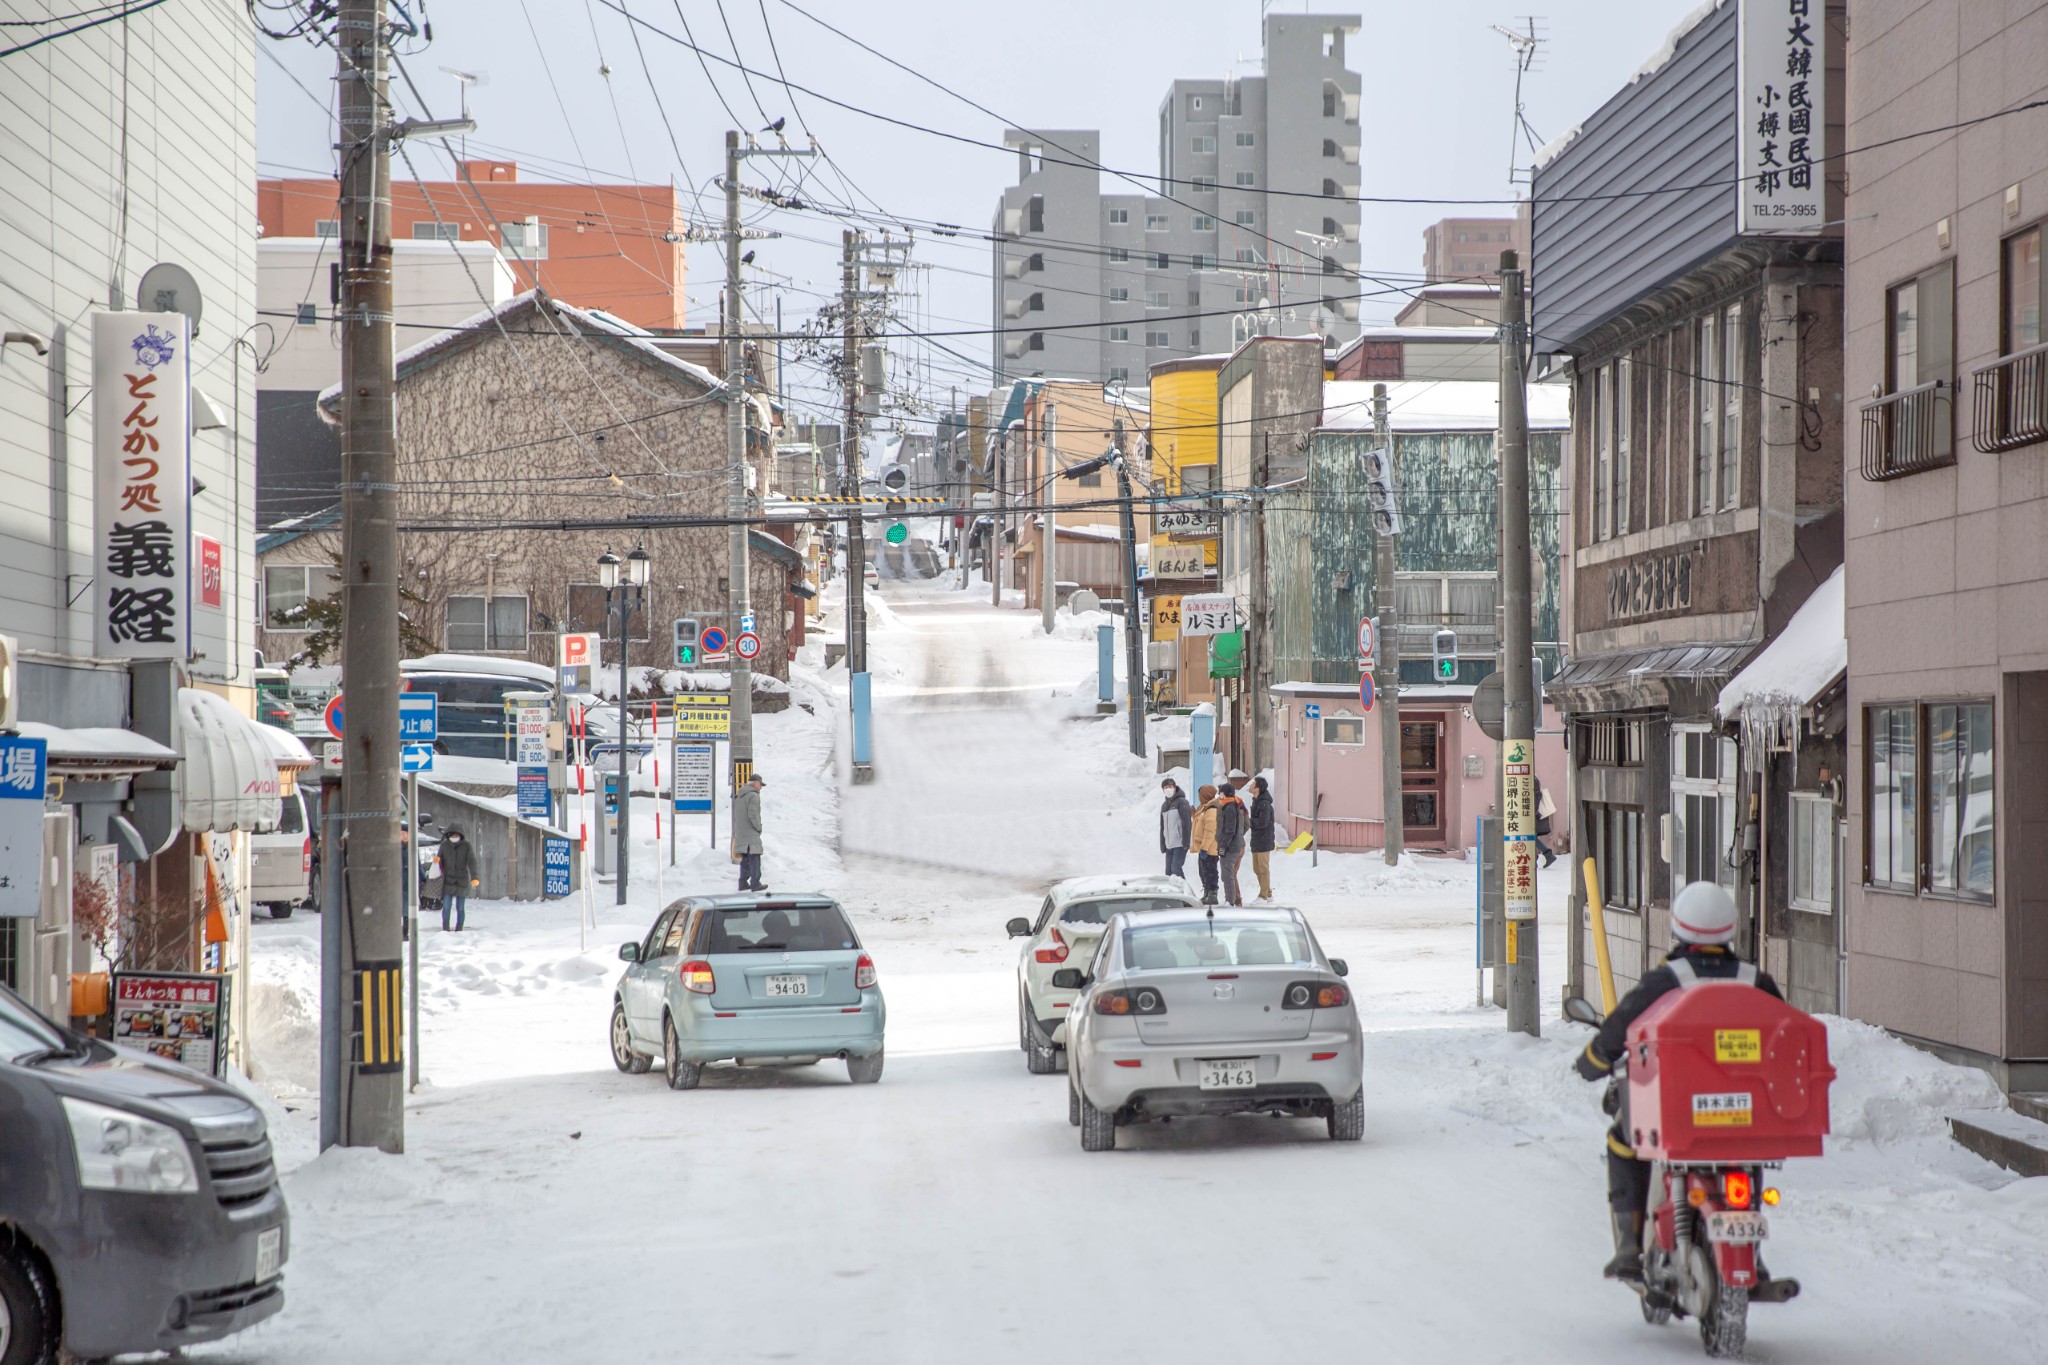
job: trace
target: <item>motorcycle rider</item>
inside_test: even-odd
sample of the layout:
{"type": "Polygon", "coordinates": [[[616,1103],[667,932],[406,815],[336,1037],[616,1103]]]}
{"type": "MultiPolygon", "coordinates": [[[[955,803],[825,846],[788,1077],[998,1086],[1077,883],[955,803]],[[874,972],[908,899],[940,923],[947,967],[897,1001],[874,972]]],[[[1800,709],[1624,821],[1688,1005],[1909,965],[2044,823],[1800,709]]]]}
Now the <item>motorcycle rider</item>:
{"type": "MultiPolygon", "coordinates": [[[[1574,1064],[1586,1081],[1612,1080],[1613,1063],[1627,1051],[1627,1029],[1650,1005],[1670,991],[1689,988],[1703,981],[1738,981],[1783,999],[1771,976],[1737,957],[1730,947],[1738,912],[1731,893],[1714,882],[1700,881],[1683,886],[1671,904],[1671,926],[1676,945],[1663,963],[1649,971],[1618,1003],[1574,1064]]],[[[1629,1142],[1625,1097],[1611,1093],[1606,1108],[1617,1117],[1607,1136],[1609,1195],[1617,1253],[1603,1268],[1603,1276],[1639,1286],[1643,1283],[1642,1242],[1650,1179],[1650,1162],[1639,1160],[1629,1142]]],[[[1769,1278],[1759,1261],[1753,1300],[1770,1299],[1769,1278]]],[[[1793,1293],[1797,1282],[1786,1281],[1793,1293]]]]}

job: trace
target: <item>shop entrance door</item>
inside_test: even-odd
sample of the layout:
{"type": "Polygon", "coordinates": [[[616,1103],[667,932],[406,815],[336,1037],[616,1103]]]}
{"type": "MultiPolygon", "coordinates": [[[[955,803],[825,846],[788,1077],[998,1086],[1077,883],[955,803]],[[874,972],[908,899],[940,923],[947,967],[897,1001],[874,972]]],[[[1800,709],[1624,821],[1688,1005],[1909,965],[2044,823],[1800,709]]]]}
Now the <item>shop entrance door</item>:
{"type": "Polygon", "coordinates": [[[1404,840],[1412,844],[1444,844],[1446,836],[1445,763],[1445,717],[1425,714],[1412,717],[1404,716],[1401,722],[1401,775],[1404,840]]]}

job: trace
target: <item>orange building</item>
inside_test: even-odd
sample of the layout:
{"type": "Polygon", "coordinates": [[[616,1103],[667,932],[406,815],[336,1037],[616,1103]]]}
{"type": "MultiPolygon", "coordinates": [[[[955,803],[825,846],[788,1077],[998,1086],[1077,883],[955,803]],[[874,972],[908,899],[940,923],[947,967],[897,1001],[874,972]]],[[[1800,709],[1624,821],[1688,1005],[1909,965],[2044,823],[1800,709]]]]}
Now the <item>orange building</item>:
{"type": "MultiPolygon", "coordinates": [[[[537,286],[575,306],[603,310],[644,328],[679,328],[685,324],[685,222],[679,192],[673,186],[587,185],[520,181],[514,161],[464,161],[465,180],[419,183],[393,177],[393,238],[432,239],[441,234],[494,242],[513,269],[521,289],[537,286]]],[[[338,184],[328,179],[265,179],[258,183],[258,214],[265,237],[339,236],[338,184]]]]}

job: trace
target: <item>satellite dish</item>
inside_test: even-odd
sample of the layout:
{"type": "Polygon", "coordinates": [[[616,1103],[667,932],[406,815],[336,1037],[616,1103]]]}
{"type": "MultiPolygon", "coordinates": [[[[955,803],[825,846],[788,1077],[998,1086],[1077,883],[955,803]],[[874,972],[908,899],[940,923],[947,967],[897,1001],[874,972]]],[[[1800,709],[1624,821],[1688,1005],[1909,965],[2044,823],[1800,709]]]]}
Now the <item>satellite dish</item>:
{"type": "Polygon", "coordinates": [[[165,312],[182,314],[190,320],[192,336],[197,337],[202,311],[202,299],[197,281],[185,267],[169,263],[158,263],[144,272],[137,286],[137,310],[145,312],[165,312]]]}

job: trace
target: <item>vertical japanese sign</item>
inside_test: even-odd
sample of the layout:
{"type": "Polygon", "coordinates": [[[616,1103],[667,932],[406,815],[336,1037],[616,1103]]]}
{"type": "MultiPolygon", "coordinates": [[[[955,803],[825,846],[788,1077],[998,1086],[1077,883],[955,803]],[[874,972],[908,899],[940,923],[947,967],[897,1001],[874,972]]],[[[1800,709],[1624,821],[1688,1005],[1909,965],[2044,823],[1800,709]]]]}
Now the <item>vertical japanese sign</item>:
{"type": "Polygon", "coordinates": [[[95,315],[93,336],[95,539],[94,594],[97,652],[103,656],[183,659],[189,652],[193,539],[190,526],[189,323],[182,314],[105,312],[95,315]]]}
{"type": "Polygon", "coordinates": [[[223,549],[220,541],[200,534],[195,539],[198,574],[198,605],[205,608],[217,610],[223,607],[223,549]]]}
{"type": "Polygon", "coordinates": [[[1742,233],[1791,234],[1819,232],[1823,221],[1825,145],[1825,0],[1740,0],[1738,139],[1740,152],[1738,200],[1742,233]]]}
{"type": "Polygon", "coordinates": [[[1512,921],[1536,919],[1535,852],[1537,818],[1532,740],[1513,738],[1503,741],[1504,794],[1503,831],[1505,846],[1504,880],[1505,917],[1512,921]]]}

